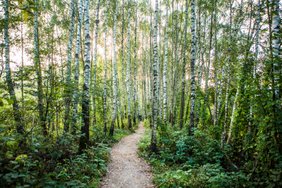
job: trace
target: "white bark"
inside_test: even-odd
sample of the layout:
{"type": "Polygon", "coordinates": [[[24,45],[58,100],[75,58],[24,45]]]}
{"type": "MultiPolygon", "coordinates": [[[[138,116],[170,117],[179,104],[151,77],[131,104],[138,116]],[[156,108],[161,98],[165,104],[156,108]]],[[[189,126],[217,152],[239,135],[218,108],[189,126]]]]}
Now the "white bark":
{"type": "Polygon", "coordinates": [[[157,148],[157,141],[156,134],[158,115],[158,75],[158,43],[157,39],[158,31],[158,0],[155,0],[155,7],[154,20],[153,39],[153,53],[154,57],[153,68],[153,112],[152,116],[153,120],[153,124],[151,136],[151,150],[154,152],[156,152],[157,148]]]}
{"type": "Polygon", "coordinates": [[[73,130],[75,128],[78,117],[78,112],[79,94],[79,85],[80,65],[79,60],[81,49],[81,31],[82,27],[83,11],[83,1],[81,0],[79,0],[78,9],[78,23],[76,37],[76,42],[75,61],[75,70],[74,81],[74,85],[73,102],[73,111],[72,126],[73,130]]]}
{"type": "MultiPolygon", "coordinates": [[[[131,122],[131,26],[130,22],[131,18],[131,9],[129,6],[128,10],[128,28],[127,39],[127,57],[126,74],[126,78],[127,96],[127,100],[128,106],[127,104],[128,116],[128,126],[131,130],[132,127],[131,122]]],[[[130,5],[131,0],[130,2],[130,0],[128,1],[128,5],[130,5]]]]}
{"type": "Polygon", "coordinates": [[[79,149],[80,151],[84,150],[89,142],[89,130],[90,118],[89,120],[90,112],[90,83],[90,66],[91,68],[90,61],[90,43],[89,14],[89,0],[85,0],[84,15],[84,26],[85,44],[85,52],[84,57],[85,61],[84,66],[84,82],[83,86],[82,105],[82,114],[83,124],[81,128],[81,131],[82,135],[80,138],[80,142],[79,149]]]}
{"type": "Polygon", "coordinates": [[[110,135],[113,135],[114,131],[114,126],[117,115],[118,101],[118,94],[117,75],[117,71],[116,58],[117,60],[116,53],[116,25],[118,10],[118,1],[116,1],[116,5],[114,14],[113,36],[113,47],[112,56],[113,60],[112,62],[112,66],[113,72],[112,70],[113,86],[113,104],[112,121],[110,131],[110,135]]]}
{"type": "Polygon", "coordinates": [[[232,111],[231,120],[229,128],[228,136],[227,140],[227,144],[229,144],[231,139],[233,127],[234,123],[236,110],[238,98],[240,85],[238,84],[234,100],[232,111]]]}
{"type": "Polygon", "coordinates": [[[69,11],[70,17],[71,22],[70,20],[69,36],[67,52],[67,66],[66,74],[65,93],[65,108],[64,127],[64,131],[67,132],[69,131],[70,117],[70,110],[71,100],[72,94],[71,96],[72,90],[71,76],[72,56],[73,43],[74,31],[75,13],[75,11],[74,0],[71,0],[70,9],[70,13],[69,11]]]}
{"type": "Polygon", "coordinates": [[[195,111],[195,99],[196,91],[195,74],[195,70],[196,52],[196,39],[195,20],[196,17],[195,12],[195,0],[191,0],[191,30],[192,36],[191,55],[191,66],[190,64],[191,72],[191,95],[190,114],[190,124],[189,133],[190,135],[193,134],[194,123],[195,111]]]}
{"type": "Polygon", "coordinates": [[[136,121],[138,108],[137,89],[138,84],[137,81],[137,49],[137,35],[138,19],[138,6],[137,1],[135,1],[136,13],[135,18],[134,41],[134,73],[133,77],[134,86],[133,90],[134,90],[133,94],[134,110],[134,114],[133,121],[136,125],[136,121]]]}
{"type": "Polygon", "coordinates": [[[281,96],[280,91],[279,92],[281,85],[280,87],[281,82],[280,78],[282,73],[281,66],[281,21],[279,13],[281,11],[279,7],[279,0],[272,0],[272,1],[274,8],[273,13],[274,13],[272,21],[272,46],[273,66],[273,86],[274,94],[273,94],[275,102],[275,109],[276,117],[278,112],[279,111],[277,110],[281,108],[281,101],[279,101],[281,96]]]}
{"type": "Polygon", "coordinates": [[[167,73],[168,55],[168,4],[166,1],[166,24],[165,28],[164,49],[164,57],[163,74],[163,118],[165,124],[167,121],[167,73]]]}
{"type": "Polygon", "coordinates": [[[95,29],[94,44],[93,61],[93,84],[92,89],[93,87],[92,97],[93,115],[93,124],[97,123],[96,122],[96,81],[97,63],[97,45],[98,41],[99,25],[99,14],[100,4],[100,0],[98,0],[97,3],[96,12],[95,29]]]}
{"type": "Polygon", "coordinates": [[[107,60],[107,33],[108,15],[109,4],[110,0],[107,0],[106,3],[106,9],[104,11],[104,78],[103,95],[103,113],[104,129],[104,133],[106,136],[107,128],[107,60]]]}

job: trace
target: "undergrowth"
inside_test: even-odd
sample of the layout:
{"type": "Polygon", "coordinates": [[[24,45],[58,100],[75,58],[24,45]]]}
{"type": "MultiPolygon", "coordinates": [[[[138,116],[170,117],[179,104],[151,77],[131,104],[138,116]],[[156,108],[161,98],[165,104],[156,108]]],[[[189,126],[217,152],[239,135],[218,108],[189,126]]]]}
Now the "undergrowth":
{"type": "Polygon", "coordinates": [[[0,148],[2,152],[0,152],[0,187],[53,187],[73,187],[77,188],[82,187],[98,187],[99,185],[100,179],[106,172],[107,163],[109,159],[109,153],[111,145],[130,133],[131,132],[126,130],[116,129],[115,134],[113,138],[99,134],[94,134],[88,148],[81,154],[77,154],[77,146],[79,135],[75,136],[69,134],[65,134],[62,136],[55,139],[50,139],[48,142],[40,137],[33,137],[28,145],[31,146],[24,150],[18,151],[18,144],[17,139],[12,137],[9,135],[0,137],[0,148]]]}
{"type": "MultiPolygon", "coordinates": [[[[187,132],[183,130],[180,131],[168,126],[158,126],[158,153],[150,153],[149,147],[150,143],[150,135],[149,130],[139,144],[139,155],[144,158],[151,164],[154,177],[153,181],[157,187],[166,188],[177,188],[184,187],[201,188],[246,187],[251,187],[254,186],[250,183],[248,175],[243,171],[237,169],[228,162],[226,153],[230,152],[228,146],[223,151],[220,146],[219,142],[211,138],[203,132],[196,130],[194,136],[188,136],[187,132]]],[[[148,128],[148,122],[146,122],[147,126],[148,128]]]]}

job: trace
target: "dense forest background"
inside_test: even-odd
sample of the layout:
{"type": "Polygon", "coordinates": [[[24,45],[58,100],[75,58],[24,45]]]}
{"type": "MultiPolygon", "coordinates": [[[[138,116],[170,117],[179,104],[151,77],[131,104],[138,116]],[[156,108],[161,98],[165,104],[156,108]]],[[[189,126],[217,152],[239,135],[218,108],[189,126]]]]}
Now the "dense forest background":
{"type": "Polygon", "coordinates": [[[0,75],[0,187],[27,187],[98,187],[99,179],[105,174],[109,150],[112,144],[135,129],[139,121],[144,121],[149,131],[140,144],[140,155],[149,161],[153,168],[154,182],[157,187],[281,187],[282,160],[281,156],[282,108],[281,15],[281,2],[274,0],[122,0],[115,1],[106,0],[2,0],[0,11],[1,45],[0,75]]]}

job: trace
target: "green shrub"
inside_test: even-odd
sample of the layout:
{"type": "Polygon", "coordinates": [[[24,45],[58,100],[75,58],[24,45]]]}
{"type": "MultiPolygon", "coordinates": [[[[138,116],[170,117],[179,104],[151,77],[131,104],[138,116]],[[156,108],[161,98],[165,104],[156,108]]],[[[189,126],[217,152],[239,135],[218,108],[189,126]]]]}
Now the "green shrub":
{"type": "MultiPolygon", "coordinates": [[[[186,131],[180,131],[174,128],[163,125],[158,126],[158,132],[159,136],[158,143],[159,152],[155,154],[150,153],[149,148],[150,140],[149,133],[143,138],[139,144],[139,149],[140,155],[149,161],[153,168],[154,178],[154,182],[157,187],[165,188],[182,187],[202,188],[241,187],[249,187],[250,185],[246,176],[242,171],[234,172],[229,172],[221,165],[225,162],[224,153],[229,151],[222,151],[220,147],[220,143],[202,131],[196,130],[193,136],[189,136],[186,131]]],[[[226,149],[230,149],[227,146],[226,149]]]]}

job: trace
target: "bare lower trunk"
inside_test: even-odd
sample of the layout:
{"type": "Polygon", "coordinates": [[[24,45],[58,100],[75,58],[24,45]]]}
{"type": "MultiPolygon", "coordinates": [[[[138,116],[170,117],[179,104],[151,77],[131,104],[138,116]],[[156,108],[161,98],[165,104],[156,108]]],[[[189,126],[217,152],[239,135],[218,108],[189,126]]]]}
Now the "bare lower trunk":
{"type": "Polygon", "coordinates": [[[82,103],[82,114],[83,124],[81,128],[81,132],[82,136],[80,138],[79,147],[79,151],[82,152],[87,146],[89,142],[89,137],[90,111],[90,94],[89,90],[90,86],[90,40],[89,19],[89,0],[85,0],[84,14],[85,38],[85,53],[84,74],[84,82],[83,86],[82,103]]]}
{"type": "Polygon", "coordinates": [[[191,22],[192,24],[191,29],[192,37],[191,56],[191,66],[190,64],[191,72],[191,95],[190,114],[190,120],[189,135],[191,135],[193,134],[193,130],[195,126],[194,121],[195,123],[194,117],[195,119],[195,99],[196,91],[195,74],[195,70],[196,52],[196,39],[195,20],[195,0],[191,0],[191,22]]]}
{"type": "Polygon", "coordinates": [[[158,28],[158,0],[156,0],[155,3],[154,25],[153,34],[153,44],[154,48],[153,49],[154,60],[153,65],[153,83],[154,81],[153,88],[153,115],[152,113],[153,119],[153,124],[151,136],[151,150],[152,152],[156,152],[157,150],[157,139],[156,134],[158,115],[158,101],[157,88],[158,90],[157,80],[159,75],[158,74],[158,44],[157,40],[158,28]]]}

